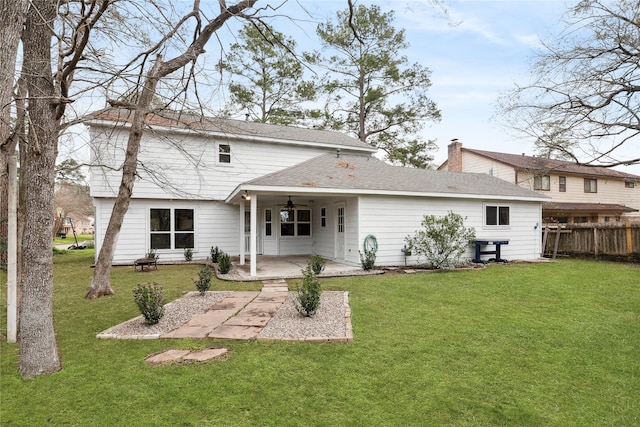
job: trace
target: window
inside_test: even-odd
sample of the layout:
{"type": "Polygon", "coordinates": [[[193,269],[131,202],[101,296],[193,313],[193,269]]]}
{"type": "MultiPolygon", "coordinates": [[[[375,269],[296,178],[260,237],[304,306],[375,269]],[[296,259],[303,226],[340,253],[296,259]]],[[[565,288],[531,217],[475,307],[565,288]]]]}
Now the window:
{"type": "Polygon", "coordinates": [[[560,176],[559,179],[559,192],[566,192],[566,177],[562,176],[560,176]]]}
{"type": "Polygon", "coordinates": [[[597,193],[597,179],[588,178],[584,178],[584,192],[587,193],[597,193]]]}
{"type": "Polygon", "coordinates": [[[320,211],[321,222],[321,226],[322,228],[326,227],[326,208],[324,207],[322,207],[320,211]]]}
{"type": "Polygon", "coordinates": [[[588,217],[584,216],[577,216],[573,218],[573,222],[577,224],[580,223],[587,223],[588,221],[588,217]]]}
{"type": "Polygon", "coordinates": [[[218,163],[221,164],[231,164],[231,146],[228,144],[224,144],[220,143],[222,144],[218,144],[218,163]]]}
{"type": "Polygon", "coordinates": [[[266,237],[271,237],[272,235],[272,210],[270,209],[265,209],[265,229],[264,227],[266,237]]]}
{"type": "Polygon", "coordinates": [[[509,206],[485,205],[485,225],[490,226],[508,226],[510,223],[510,210],[509,206]]]}
{"type": "Polygon", "coordinates": [[[635,182],[631,181],[625,181],[625,188],[634,188],[635,186],[635,182]]]}
{"type": "Polygon", "coordinates": [[[539,176],[535,176],[534,179],[534,190],[549,191],[550,189],[550,176],[548,175],[543,175],[539,176]]]}
{"type": "Polygon", "coordinates": [[[311,236],[311,211],[308,209],[282,209],[280,212],[281,232],[281,236],[311,236]]]}
{"type": "Polygon", "coordinates": [[[194,248],[194,209],[180,209],[154,208],[150,210],[150,249],[175,249],[194,248]]]}

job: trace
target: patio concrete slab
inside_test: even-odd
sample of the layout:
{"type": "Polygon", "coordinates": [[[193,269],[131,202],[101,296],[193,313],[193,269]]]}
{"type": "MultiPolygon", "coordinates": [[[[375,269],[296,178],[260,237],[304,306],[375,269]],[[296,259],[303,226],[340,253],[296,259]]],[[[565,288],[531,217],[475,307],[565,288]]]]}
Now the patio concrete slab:
{"type": "Polygon", "coordinates": [[[181,359],[185,356],[190,353],[190,350],[183,350],[171,349],[152,356],[146,358],[146,362],[151,365],[165,364],[176,361],[181,359]]]}
{"type": "Polygon", "coordinates": [[[272,316],[243,316],[239,315],[232,318],[228,320],[224,325],[233,326],[253,326],[264,327],[271,320],[272,316]]]}
{"type": "Polygon", "coordinates": [[[224,348],[211,348],[203,350],[191,352],[183,357],[182,360],[189,361],[193,361],[204,362],[216,358],[220,358],[228,353],[228,349],[224,348]]]}
{"type": "Polygon", "coordinates": [[[280,302],[266,302],[262,303],[252,302],[245,307],[238,315],[241,316],[250,316],[271,317],[275,314],[282,303],[280,302]]]}
{"type": "Polygon", "coordinates": [[[208,326],[194,325],[183,325],[159,337],[168,339],[175,338],[186,338],[201,339],[206,338],[213,328],[208,326]]]}
{"type": "Polygon", "coordinates": [[[270,291],[264,291],[259,294],[253,301],[255,303],[283,303],[287,299],[288,295],[288,290],[286,291],[276,291],[278,292],[270,291]]]}
{"type": "Polygon", "coordinates": [[[256,339],[258,335],[262,330],[264,328],[257,326],[242,326],[222,325],[211,332],[208,336],[210,338],[224,339],[237,340],[245,340],[256,339]]]}

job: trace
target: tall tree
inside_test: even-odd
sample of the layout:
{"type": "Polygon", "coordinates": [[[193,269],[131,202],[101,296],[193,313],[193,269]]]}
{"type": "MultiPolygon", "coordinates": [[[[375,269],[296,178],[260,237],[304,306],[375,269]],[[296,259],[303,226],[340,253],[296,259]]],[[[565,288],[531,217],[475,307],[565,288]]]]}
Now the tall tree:
{"type": "Polygon", "coordinates": [[[308,56],[310,61],[328,70],[322,87],[328,96],[325,118],[325,127],[350,131],[361,140],[384,151],[391,162],[418,167],[427,167],[434,157],[428,152],[436,147],[433,141],[423,141],[418,134],[423,128],[426,121],[439,121],[440,113],[435,103],[426,95],[431,83],[429,70],[416,63],[410,64],[408,58],[399,52],[408,47],[403,30],[393,28],[394,12],[382,13],[378,6],[350,6],[347,10],[339,11],[334,22],[329,21],[318,26],[317,33],[321,40],[325,54],[317,53],[308,56]]]}
{"type": "Polygon", "coordinates": [[[640,133],[640,24],[640,2],[628,0],[613,2],[601,0],[583,0],[571,7],[565,16],[566,27],[549,43],[545,45],[539,54],[532,70],[534,82],[518,87],[501,100],[506,121],[517,131],[535,139],[538,145],[582,164],[610,167],[640,163],[640,152],[636,141],[640,133]]]}
{"type": "Polygon", "coordinates": [[[28,241],[29,245],[23,245],[22,256],[23,273],[20,318],[20,358],[19,369],[22,376],[29,377],[60,370],[61,366],[53,324],[53,280],[51,242],[54,206],[52,195],[54,191],[54,169],[57,152],[58,121],[56,117],[57,99],[51,71],[51,41],[52,33],[48,24],[54,20],[56,15],[56,3],[51,0],[33,0],[27,16],[23,39],[24,47],[24,69],[28,94],[29,140],[21,169],[21,180],[26,199],[24,214],[24,240],[28,241]]]}
{"type": "MultiPolygon", "coordinates": [[[[23,240],[21,256],[22,273],[20,283],[21,295],[19,341],[20,354],[19,369],[22,376],[29,377],[58,371],[61,367],[53,324],[53,265],[51,247],[51,239],[54,221],[54,174],[58,137],[61,127],[61,120],[70,101],[70,88],[79,62],[84,59],[84,53],[89,41],[89,34],[110,4],[110,0],[99,0],[77,4],[52,0],[30,0],[22,35],[23,49],[22,73],[26,90],[25,96],[28,115],[28,126],[25,143],[21,143],[21,160],[20,201],[23,214],[23,240]],[[66,24],[74,23],[67,28],[70,32],[55,33],[57,18],[62,18],[66,24]],[[57,51],[58,57],[53,62],[52,51],[57,51]]],[[[22,100],[17,99],[18,117],[21,117],[22,100]]],[[[18,119],[17,128],[22,125],[18,119]]]]}
{"type": "Polygon", "coordinates": [[[11,103],[14,85],[16,61],[21,34],[26,15],[28,0],[0,1],[0,38],[3,44],[0,54],[0,266],[7,263],[7,253],[3,242],[6,242],[8,230],[6,220],[8,216],[8,176],[9,156],[15,155],[16,145],[16,139],[11,137],[11,103]]]}
{"type": "Polygon", "coordinates": [[[232,81],[228,87],[231,98],[225,109],[227,114],[235,114],[245,112],[251,120],[267,123],[291,124],[305,117],[302,104],[315,98],[315,89],[313,84],[303,80],[304,68],[295,55],[296,42],[292,39],[259,22],[248,22],[239,33],[239,41],[231,46],[225,60],[220,62],[219,68],[232,74],[232,81]]]}
{"type": "Polygon", "coordinates": [[[130,202],[137,170],[137,157],[145,126],[145,121],[158,86],[161,79],[196,61],[204,51],[204,47],[215,32],[228,20],[242,15],[243,11],[252,7],[258,0],[242,0],[229,7],[225,1],[221,0],[219,15],[202,27],[200,25],[202,12],[199,7],[199,1],[195,0],[192,11],[179,20],[174,26],[167,28],[163,37],[142,55],[145,59],[156,54],[152,67],[147,70],[141,68],[140,80],[142,83],[135,104],[127,106],[132,109],[131,124],[126,150],[126,155],[122,168],[122,176],[119,189],[96,263],[91,285],[86,295],[90,300],[114,293],[110,281],[110,270],[119,233],[130,202]],[[190,20],[196,21],[193,40],[184,50],[171,59],[165,61],[162,55],[172,38],[179,33],[190,20]]]}

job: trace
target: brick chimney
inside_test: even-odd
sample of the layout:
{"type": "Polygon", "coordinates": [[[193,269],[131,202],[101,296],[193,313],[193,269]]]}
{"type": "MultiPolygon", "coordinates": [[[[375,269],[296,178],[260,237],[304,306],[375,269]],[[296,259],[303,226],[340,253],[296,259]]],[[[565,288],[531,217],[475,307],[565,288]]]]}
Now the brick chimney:
{"type": "Polygon", "coordinates": [[[456,139],[452,139],[450,144],[448,146],[448,153],[447,170],[454,172],[462,172],[462,151],[461,153],[462,144],[456,139]]]}

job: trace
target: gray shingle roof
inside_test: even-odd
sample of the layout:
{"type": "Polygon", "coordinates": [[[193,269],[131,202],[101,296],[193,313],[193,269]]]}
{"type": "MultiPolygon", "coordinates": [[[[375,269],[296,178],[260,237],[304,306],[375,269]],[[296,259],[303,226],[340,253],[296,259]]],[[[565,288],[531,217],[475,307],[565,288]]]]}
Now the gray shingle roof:
{"type": "Polygon", "coordinates": [[[634,180],[640,180],[640,176],[633,175],[608,168],[592,166],[584,166],[578,165],[572,162],[529,156],[480,150],[464,148],[462,150],[495,160],[509,165],[520,170],[527,170],[542,171],[546,173],[553,172],[592,177],[603,177],[634,180]]]}
{"type": "Polygon", "coordinates": [[[548,198],[537,193],[485,174],[451,172],[392,166],[372,156],[356,155],[342,155],[338,158],[335,154],[328,154],[310,160],[283,170],[247,182],[243,185],[259,187],[320,188],[330,190],[350,190],[373,194],[380,193],[412,193],[478,196],[495,196],[499,197],[543,200],[548,198]]]}
{"type": "MultiPolygon", "coordinates": [[[[327,145],[369,152],[374,152],[375,148],[355,138],[340,132],[270,124],[221,118],[207,117],[191,114],[166,111],[149,114],[145,123],[152,127],[163,127],[171,129],[190,130],[207,133],[222,134],[230,137],[237,136],[250,137],[258,140],[262,138],[278,140],[285,142],[327,145]]],[[[88,123],[94,125],[102,121],[117,123],[130,123],[133,117],[133,112],[123,108],[107,108],[90,114],[88,123]]]]}

